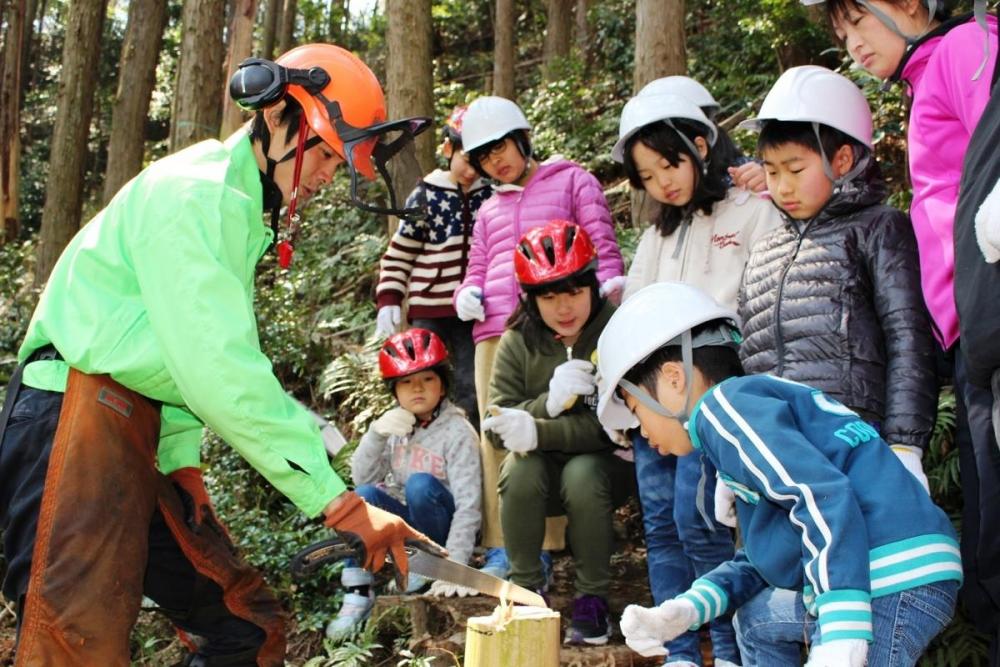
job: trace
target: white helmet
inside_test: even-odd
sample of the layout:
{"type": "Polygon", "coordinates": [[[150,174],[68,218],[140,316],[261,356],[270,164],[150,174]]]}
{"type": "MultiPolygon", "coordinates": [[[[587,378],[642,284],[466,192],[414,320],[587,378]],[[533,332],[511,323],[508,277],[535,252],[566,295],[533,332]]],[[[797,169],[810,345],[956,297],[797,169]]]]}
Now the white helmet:
{"type": "Polygon", "coordinates": [[[686,76],[675,75],[656,79],[648,83],[639,91],[638,96],[663,94],[671,94],[683,97],[693,102],[708,114],[717,112],[721,106],[704,86],[693,78],[686,76]]]}
{"type": "MultiPolygon", "coordinates": [[[[615,390],[623,384],[632,385],[623,379],[628,372],[660,348],[670,344],[683,347],[688,388],[691,384],[690,349],[710,345],[731,345],[740,343],[738,334],[739,318],[735,313],[719,305],[703,291],[690,285],[676,282],[663,282],[650,285],[638,291],[620,306],[607,323],[598,341],[597,358],[599,382],[597,415],[602,424],[609,429],[623,429],[635,427],[636,419],[615,390]],[[726,320],[732,325],[706,332],[692,339],[690,332],[694,327],[714,320],[726,320]]],[[[626,388],[647,406],[653,399],[633,385],[626,388]]],[[[648,406],[663,415],[666,409],[656,403],[659,408],[648,406]]],[[[686,415],[664,414],[686,420],[686,415]]]]}
{"type": "Polygon", "coordinates": [[[613,159],[621,164],[624,160],[624,146],[632,136],[644,127],[656,122],[664,122],[676,131],[686,143],[695,156],[700,155],[688,137],[673,126],[671,119],[686,119],[700,124],[706,128],[709,144],[714,146],[717,136],[717,129],[695,102],[675,94],[640,94],[629,100],[623,109],[620,119],[619,138],[613,147],[611,153],[613,159]]]}
{"type": "Polygon", "coordinates": [[[766,120],[792,121],[820,123],[841,131],[871,149],[873,145],[872,129],[873,125],[871,111],[863,93],[852,81],[837,73],[819,66],[801,66],[788,69],[779,78],[768,93],[757,117],[742,122],[738,127],[759,132],[766,120]]]}
{"type": "Polygon", "coordinates": [[[463,150],[468,152],[501,138],[515,130],[530,130],[531,126],[517,104],[506,98],[494,96],[483,96],[473,101],[469,106],[463,118],[462,132],[463,150]]]}

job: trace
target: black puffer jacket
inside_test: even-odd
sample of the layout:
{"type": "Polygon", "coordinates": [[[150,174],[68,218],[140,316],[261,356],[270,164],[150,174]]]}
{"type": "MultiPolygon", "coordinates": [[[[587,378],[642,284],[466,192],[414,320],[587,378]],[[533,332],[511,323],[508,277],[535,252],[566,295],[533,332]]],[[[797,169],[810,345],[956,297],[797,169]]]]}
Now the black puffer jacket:
{"type": "Polygon", "coordinates": [[[828,393],[867,419],[879,424],[882,437],[891,444],[927,447],[936,412],[937,385],[932,362],[932,339],[928,316],[921,295],[917,248],[908,215],[880,203],[886,192],[875,162],[832,198],[812,221],[795,221],[786,217],[783,226],[756,242],[746,268],[739,303],[744,339],[740,352],[747,373],[767,373],[808,384],[828,393]]]}

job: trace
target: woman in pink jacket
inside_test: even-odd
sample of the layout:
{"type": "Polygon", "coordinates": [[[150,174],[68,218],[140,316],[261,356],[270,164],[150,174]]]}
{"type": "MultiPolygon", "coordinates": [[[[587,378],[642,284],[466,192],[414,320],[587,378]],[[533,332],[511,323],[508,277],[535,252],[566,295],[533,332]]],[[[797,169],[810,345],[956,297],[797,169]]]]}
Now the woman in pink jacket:
{"type": "MultiPolygon", "coordinates": [[[[624,286],[623,263],[606,199],[596,178],[574,162],[558,157],[540,163],[533,158],[528,133],[532,128],[516,103],[501,97],[485,96],[472,101],[463,120],[463,146],[477,172],[498,182],[494,195],[481,206],[477,215],[465,279],[455,292],[454,303],[459,319],[476,321],[473,327],[476,385],[481,417],[485,419],[485,401],[489,393],[494,356],[506,322],[518,303],[519,288],[513,268],[513,251],[516,241],[532,228],[539,227],[556,218],[573,221],[585,230],[598,250],[598,278],[601,283],[601,294],[617,301],[624,286]]],[[[505,578],[509,570],[499,520],[497,486],[498,472],[503,453],[484,440],[481,446],[484,488],[483,503],[482,544],[488,548],[485,570],[505,578]]],[[[563,519],[548,524],[545,549],[563,549],[565,523],[563,519]]]]}
{"type": "MultiPolygon", "coordinates": [[[[991,420],[992,396],[989,389],[970,384],[960,345],[954,289],[955,262],[954,225],[963,161],[973,132],[989,99],[998,45],[996,17],[986,15],[978,1],[977,22],[970,13],[948,20],[939,0],[826,0],[826,11],[836,33],[854,61],[871,74],[889,82],[904,82],[913,100],[906,134],[913,196],[910,213],[918,246],[923,294],[931,316],[936,339],[954,358],[954,384],[958,398],[960,461],[963,495],[962,559],[965,570],[964,601],[978,627],[994,636],[990,665],[1000,665],[1000,530],[1000,459],[991,420]]],[[[802,0],[804,4],[816,4],[825,0],[802,0]]]]}

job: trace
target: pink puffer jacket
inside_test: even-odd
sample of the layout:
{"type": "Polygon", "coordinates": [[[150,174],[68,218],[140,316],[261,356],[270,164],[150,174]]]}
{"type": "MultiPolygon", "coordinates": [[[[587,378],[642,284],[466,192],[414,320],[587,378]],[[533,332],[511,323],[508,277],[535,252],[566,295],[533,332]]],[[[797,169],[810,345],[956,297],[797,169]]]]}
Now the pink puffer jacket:
{"type": "Polygon", "coordinates": [[[506,321],[518,302],[519,289],[513,269],[513,250],[516,242],[524,233],[553,219],[566,219],[579,224],[588,234],[598,250],[598,277],[601,283],[623,273],[623,264],[608,206],[601,187],[596,178],[574,162],[559,158],[542,164],[525,187],[499,186],[492,197],[485,202],[478,211],[465,279],[455,292],[455,296],[465,287],[476,286],[482,289],[486,319],[473,325],[473,337],[476,342],[502,334],[506,321]]]}

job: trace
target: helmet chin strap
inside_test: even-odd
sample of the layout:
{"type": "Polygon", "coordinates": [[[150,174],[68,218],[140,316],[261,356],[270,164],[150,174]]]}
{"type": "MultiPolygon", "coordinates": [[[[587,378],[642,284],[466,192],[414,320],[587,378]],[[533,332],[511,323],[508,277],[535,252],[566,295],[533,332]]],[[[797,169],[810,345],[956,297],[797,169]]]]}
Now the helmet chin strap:
{"type": "Polygon", "coordinates": [[[907,46],[907,50],[927,32],[932,24],[937,10],[938,0],[927,0],[928,14],[928,21],[926,25],[919,35],[914,36],[903,33],[895,22],[883,11],[866,0],[858,0],[858,4],[862,5],[868,11],[881,21],[885,26],[905,41],[907,46]]]}
{"type": "Polygon", "coordinates": [[[834,174],[831,161],[825,151],[820,133],[820,124],[816,122],[811,123],[814,132],[822,161],[822,165],[825,175],[834,183],[834,193],[845,190],[848,185],[867,167],[871,159],[870,152],[866,152],[866,154],[859,156],[857,151],[852,150],[854,158],[852,168],[839,177],[834,174]]]}
{"type": "Polygon", "coordinates": [[[619,380],[619,386],[625,389],[641,403],[656,414],[671,419],[677,419],[686,430],[690,414],[690,407],[692,395],[692,383],[694,377],[693,366],[693,348],[691,331],[687,330],[681,336],[682,361],[685,384],[684,408],[678,412],[671,411],[642,388],[623,378],[619,380]]]}
{"type": "Polygon", "coordinates": [[[265,205],[271,203],[271,227],[274,234],[278,256],[279,265],[286,270],[290,265],[294,251],[293,244],[299,225],[299,217],[296,210],[301,170],[304,152],[323,141],[318,135],[307,140],[308,128],[304,112],[300,117],[296,146],[277,159],[271,158],[269,153],[271,134],[265,124],[261,138],[261,146],[265,160],[266,170],[263,175],[270,186],[276,189],[274,174],[278,165],[294,158],[292,190],[288,207],[288,224],[285,230],[279,229],[278,221],[280,216],[281,200],[275,197],[272,203],[265,198],[265,205]]]}

